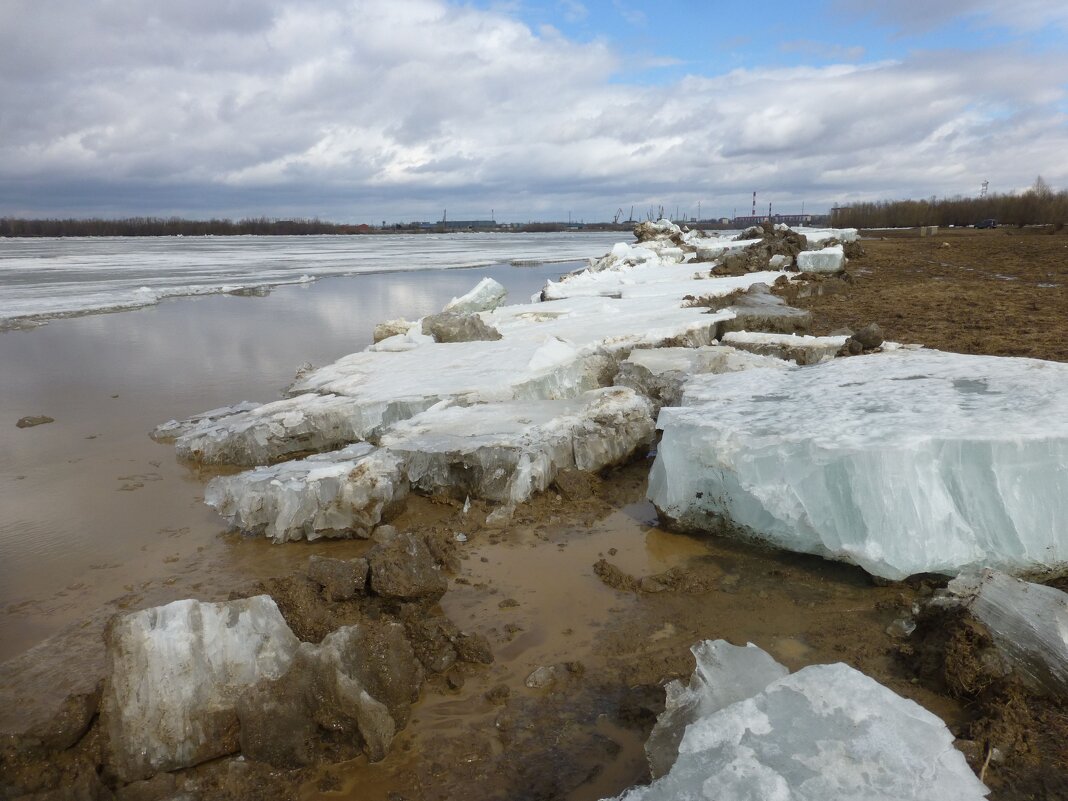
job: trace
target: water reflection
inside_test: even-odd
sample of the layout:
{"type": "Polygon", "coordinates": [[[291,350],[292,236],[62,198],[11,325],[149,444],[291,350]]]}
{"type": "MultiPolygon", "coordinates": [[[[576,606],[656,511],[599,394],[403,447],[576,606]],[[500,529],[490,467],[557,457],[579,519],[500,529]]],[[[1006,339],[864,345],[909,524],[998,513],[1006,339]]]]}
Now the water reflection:
{"type": "Polygon", "coordinates": [[[397,317],[414,318],[437,310],[487,274],[507,286],[511,302],[521,302],[573,264],[531,268],[495,267],[486,269],[377,274],[328,279],[309,285],[280,287],[266,297],[209,296],[176,300],[138,311],[59,320],[35,330],[0,332],[0,361],[4,378],[0,385],[0,660],[17,653],[92,607],[150,581],[167,581],[168,572],[199,552],[227,558],[219,542],[220,522],[200,501],[204,481],[174,460],[172,448],[151,442],[146,433],[159,422],[242,400],[275,400],[301,363],[323,364],[366,346],[377,321],[397,317]],[[57,422],[20,430],[13,424],[23,415],[48,414],[57,422]]]}

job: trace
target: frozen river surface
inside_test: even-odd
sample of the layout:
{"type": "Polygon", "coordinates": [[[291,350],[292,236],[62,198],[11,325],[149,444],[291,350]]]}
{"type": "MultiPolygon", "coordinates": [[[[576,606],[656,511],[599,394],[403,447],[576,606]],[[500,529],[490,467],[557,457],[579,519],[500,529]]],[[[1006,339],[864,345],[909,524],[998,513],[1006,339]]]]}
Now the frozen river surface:
{"type": "Polygon", "coordinates": [[[220,293],[310,282],[320,278],[378,272],[411,271],[485,266],[515,262],[559,262],[598,256],[629,234],[621,232],[520,234],[468,233],[415,235],[78,238],[26,238],[0,239],[0,329],[23,326],[47,318],[149,306],[169,297],[220,293]]]}

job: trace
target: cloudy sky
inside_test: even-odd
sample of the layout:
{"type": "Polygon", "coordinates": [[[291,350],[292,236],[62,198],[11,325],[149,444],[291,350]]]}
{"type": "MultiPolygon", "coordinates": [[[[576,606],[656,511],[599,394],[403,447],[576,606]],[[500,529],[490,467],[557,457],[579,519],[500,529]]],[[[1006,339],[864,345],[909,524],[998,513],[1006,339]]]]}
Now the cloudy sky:
{"type": "Polygon", "coordinates": [[[0,34],[0,216],[314,216],[343,222],[407,221],[490,217],[503,221],[601,220],[662,205],[670,215],[728,216],[745,212],[755,189],[761,209],[818,211],[852,200],[977,194],[984,179],[997,192],[1022,190],[1040,173],[1056,189],[1068,188],[1068,4],[1063,0],[938,0],[765,2],[591,0],[80,0],[6,0],[0,34]]]}

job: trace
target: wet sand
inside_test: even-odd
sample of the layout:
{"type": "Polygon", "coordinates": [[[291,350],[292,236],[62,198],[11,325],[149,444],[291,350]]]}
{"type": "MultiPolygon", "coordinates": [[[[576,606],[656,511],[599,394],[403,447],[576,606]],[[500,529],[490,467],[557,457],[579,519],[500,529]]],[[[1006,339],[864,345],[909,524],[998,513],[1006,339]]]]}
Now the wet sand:
{"type": "MultiPolygon", "coordinates": [[[[902,641],[887,629],[938,583],[921,580],[878,587],[858,568],[726,540],[664,531],[644,498],[647,458],[607,474],[590,497],[566,500],[552,490],[520,508],[511,524],[500,530],[483,525],[488,508],[477,502],[466,516],[458,504],[416,498],[396,524],[401,528],[468,536],[442,608],[459,626],[488,636],[496,661],[489,667],[467,667],[462,688],[432,680],[385,761],[371,766],[365,759],[288,773],[221,761],[183,772],[213,797],[290,797],[308,799],[568,798],[583,801],[612,795],[648,777],[642,747],[663,700],[662,683],[693,671],[688,648],[700,639],[722,637],[739,644],[754,642],[791,668],[843,660],[938,714],[958,734],[965,735],[976,714],[962,699],[925,680],[900,659],[902,641]],[[649,586],[660,591],[642,593],[625,581],[605,581],[594,566],[605,561],[627,578],[672,575],[649,586]],[[549,688],[531,689],[524,683],[535,667],[567,663],[563,679],[549,688]]],[[[798,301],[816,311],[818,331],[877,321],[897,340],[912,325],[927,325],[925,345],[966,351],[971,331],[938,322],[976,280],[965,271],[924,275],[922,265],[934,243],[918,240],[869,244],[869,256],[853,265],[859,279],[848,293],[798,301]],[[895,316],[905,304],[907,317],[895,316]]],[[[192,547],[176,561],[165,564],[115,606],[143,607],[174,597],[222,598],[259,576],[299,574],[311,553],[347,558],[367,549],[364,542],[295,543],[280,547],[222,532],[209,517],[173,539],[192,547]]],[[[203,480],[175,464],[167,449],[147,443],[164,479],[122,493],[100,478],[117,495],[134,497],[155,485],[183,488],[189,495],[177,506],[188,519],[205,514],[196,497],[203,480]]],[[[1041,319],[1062,307],[1064,294],[1043,286],[1032,280],[1028,292],[999,295],[998,302],[1020,304],[1001,313],[1041,319]]],[[[104,612],[79,631],[86,665],[101,656],[98,638],[104,612]]],[[[1064,280],[1063,238],[1051,237],[1037,261],[1064,280]]],[[[999,773],[1012,778],[1011,769],[994,766],[986,778],[996,787],[992,798],[1038,797],[999,783],[999,773]]],[[[993,353],[1012,347],[1021,337],[1002,327],[986,340],[993,353]]],[[[1053,336],[1032,344],[1032,355],[1064,359],[1053,336]]],[[[959,247],[986,253],[997,244],[970,240],[959,247]]],[[[53,614],[68,621],[80,618],[75,610],[60,609],[53,614]]],[[[23,692],[47,694],[48,683],[23,687],[23,692]]],[[[28,657],[49,665],[52,658],[43,652],[28,657]]],[[[1039,270],[1032,258],[1021,270],[1039,270]]]]}

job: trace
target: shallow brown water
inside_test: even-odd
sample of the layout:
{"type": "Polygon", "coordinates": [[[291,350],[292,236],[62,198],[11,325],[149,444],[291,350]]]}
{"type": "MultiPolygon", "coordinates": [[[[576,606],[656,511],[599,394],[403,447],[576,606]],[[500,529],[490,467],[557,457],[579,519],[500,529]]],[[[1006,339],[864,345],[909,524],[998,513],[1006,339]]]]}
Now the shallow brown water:
{"type": "Polygon", "coordinates": [[[0,332],[0,661],[10,658],[115,597],[176,581],[180,575],[201,575],[206,583],[217,566],[224,576],[259,575],[283,555],[265,548],[231,546],[221,537],[221,521],[200,501],[205,478],[176,462],[172,447],[152,442],[146,434],[158,423],[242,400],[275,400],[302,362],[322,364],[364,347],[380,318],[429,314],[488,274],[505,284],[519,303],[569,266],[550,265],[532,268],[497,267],[488,269],[366,275],[278,289],[264,298],[214,296],[175,300],[137,311],[58,320],[40,328],[0,332]],[[14,426],[19,417],[40,414],[51,416],[56,422],[25,429],[14,426]],[[251,548],[265,557],[262,565],[247,556],[251,548]]]}

